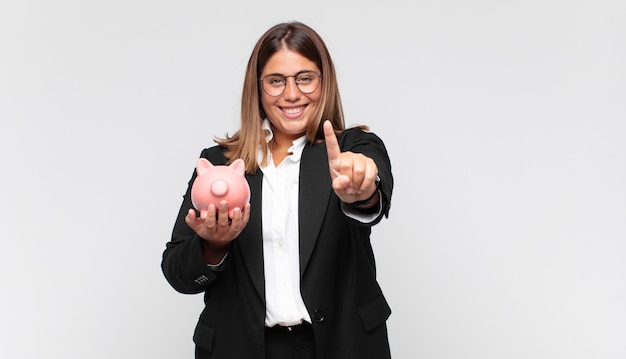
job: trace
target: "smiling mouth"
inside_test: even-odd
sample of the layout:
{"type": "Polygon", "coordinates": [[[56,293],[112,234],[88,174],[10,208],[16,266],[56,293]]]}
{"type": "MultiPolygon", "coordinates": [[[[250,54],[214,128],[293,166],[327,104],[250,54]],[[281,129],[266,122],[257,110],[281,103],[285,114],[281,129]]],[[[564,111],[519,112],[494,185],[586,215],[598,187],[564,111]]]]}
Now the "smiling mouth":
{"type": "Polygon", "coordinates": [[[301,107],[289,108],[282,108],[282,111],[289,115],[297,115],[304,111],[305,106],[299,106],[301,107]]]}

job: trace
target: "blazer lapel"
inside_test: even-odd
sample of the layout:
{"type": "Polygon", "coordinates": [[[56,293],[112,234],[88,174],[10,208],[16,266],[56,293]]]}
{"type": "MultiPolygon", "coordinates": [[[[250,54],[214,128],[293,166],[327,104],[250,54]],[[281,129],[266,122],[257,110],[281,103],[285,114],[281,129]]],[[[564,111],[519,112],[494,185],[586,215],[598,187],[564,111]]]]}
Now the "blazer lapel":
{"type": "Polygon", "coordinates": [[[325,216],[332,187],[331,182],[325,145],[319,144],[312,145],[308,142],[302,153],[300,168],[299,191],[299,229],[300,263],[300,274],[302,276],[310,258],[319,232],[325,216]]]}
{"type": "Polygon", "coordinates": [[[259,169],[254,175],[245,175],[250,186],[251,192],[250,207],[251,209],[250,220],[242,232],[238,241],[244,261],[245,265],[257,291],[261,298],[265,298],[265,291],[263,259],[262,219],[262,207],[261,203],[262,197],[262,181],[263,177],[262,173],[259,169]]]}

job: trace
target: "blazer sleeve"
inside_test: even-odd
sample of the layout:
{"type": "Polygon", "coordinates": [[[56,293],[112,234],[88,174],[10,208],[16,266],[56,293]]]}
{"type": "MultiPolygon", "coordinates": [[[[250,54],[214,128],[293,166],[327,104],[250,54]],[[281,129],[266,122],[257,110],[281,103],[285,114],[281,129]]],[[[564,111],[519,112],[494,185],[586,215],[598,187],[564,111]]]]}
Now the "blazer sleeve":
{"type": "Polygon", "coordinates": [[[390,208],[393,189],[393,178],[390,159],[386,148],[381,138],[372,132],[368,132],[355,128],[344,130],[339,138],[339,145],[342,152],[349,151],[362,154],[374,160],[378,169],[378,175],[380,179],[380,189],[382,197],[382,209],[380,214],[370,225],[376,224],[382,220],[383,216],[388,217],[390,208]]]}

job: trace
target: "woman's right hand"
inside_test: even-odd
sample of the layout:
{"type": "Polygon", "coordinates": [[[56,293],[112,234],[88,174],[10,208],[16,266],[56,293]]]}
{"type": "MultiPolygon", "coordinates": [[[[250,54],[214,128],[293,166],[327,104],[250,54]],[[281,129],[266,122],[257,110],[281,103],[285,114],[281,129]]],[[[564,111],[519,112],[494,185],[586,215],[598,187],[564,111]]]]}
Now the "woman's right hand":
{"type": "Polygon", "coordinates": [[[207,212],[205,217],[197,217],[195,209],[190,209],[185,219],[186,223],[202,238],[205,240],[203,244],[205,261],[209,263],[221,260],[228,250],[228,244],[239,235],[248,223],[250,216],[250,203],[246,204],[243,211],[239,208],[233,209],[233,217],[229,219],[227,201],[221,201],[217,209],[212,203],[208,207],[207,212]]]}

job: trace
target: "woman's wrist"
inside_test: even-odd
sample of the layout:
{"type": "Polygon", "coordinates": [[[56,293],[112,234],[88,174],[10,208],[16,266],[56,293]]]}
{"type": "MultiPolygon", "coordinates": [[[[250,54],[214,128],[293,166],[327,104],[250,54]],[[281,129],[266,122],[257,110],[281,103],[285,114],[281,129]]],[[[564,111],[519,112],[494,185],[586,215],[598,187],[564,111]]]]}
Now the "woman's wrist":
{"type": "Polygon", "coordinates": [[[380,201],[380,178],[377,176],[375,184],[377,185],[374,191],[371,196],[364,200],[356,201],[348,204],[350,207],[361,210],[371,208],[380,201]]]}
{"type": "Polygon", "coordinates": [[[216,265],[220,263],[224,258],[229,251],[229,245],[227,244],[223,246],[217,246],[203,239],[202,242],[202,254],[205,264],[210,265],[216,265]]]}

